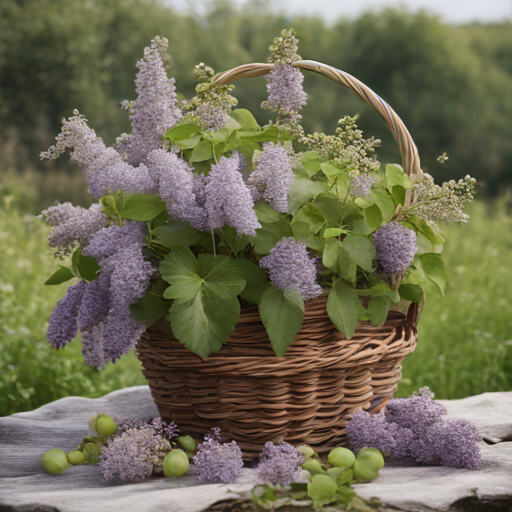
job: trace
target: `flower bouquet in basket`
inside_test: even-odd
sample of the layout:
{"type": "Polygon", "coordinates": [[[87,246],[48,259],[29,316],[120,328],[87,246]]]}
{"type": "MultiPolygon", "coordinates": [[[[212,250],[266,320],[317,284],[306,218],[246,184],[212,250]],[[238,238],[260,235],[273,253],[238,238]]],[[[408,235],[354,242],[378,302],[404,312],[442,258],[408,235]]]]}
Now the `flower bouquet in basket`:
{"type": "Polygon", "coordinates": [[[403,123],[386,103],[360,82],[344,72],[316,62],[300,60],[293,31],[284,32],[274,42],[268,64],[249,64],[218,75],[203,64],[196,66],[197,96],[178,104],[174,80],[167,77],[163,61],[168,41],[156,37],[139,62],[136,80],[137,99],[123,104],[130,117],[133,133],[120,136],[113,147],[107,147],[77,111],[65,122],[56,142],[42,157],[54,159],[70,149],[71,161],[79,165],[96,201],[88,210],[66,203],[48,208],[41,216],[52,227],[48,241],[58,257],[71,256],[71,266],[60,266],[45,284],[53,285],[77,279],[51,313],[47,338],[54,348],[62,348],[81,332],[85,364],[101,367],[136,347],[156,403],[164,420],[174,420],[186,431],[199,434],[220,425],[249,454],[259,450],[266,441],[304,443],[323,449],[342,443],[349,414],[359,407],[376,413],[396,391],[402,359],[416,347],[418,312],[424,298],[423,285],[431,280],[443,294],[447,278],[441,255],[443,237],[437,222],[466,222],[463,204],[472,199],[474,181],[471,177],[439,185],[421,171],[417,151],[403,123]],[[311,70],[335,80],[368,102],[388,123],[400,145],[404,165],[381,166],[374,153],[379,141],[365,138],[351,117],[341,119],[334,135],[303,133],[299,112],[306,104],[301,68],[311,70]],[[261,128],[249,110],[237,109],[231,80],[266,74],[268,98],[262,105],[274,118],[261,128]]]}

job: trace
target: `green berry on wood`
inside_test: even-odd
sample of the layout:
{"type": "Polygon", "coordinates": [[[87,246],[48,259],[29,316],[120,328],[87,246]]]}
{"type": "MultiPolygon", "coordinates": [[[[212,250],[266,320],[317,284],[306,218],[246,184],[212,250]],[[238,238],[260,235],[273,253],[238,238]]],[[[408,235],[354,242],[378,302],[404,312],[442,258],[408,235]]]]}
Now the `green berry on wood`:
{"type": "Polygon", "coordinates": [[[189,460],[186,453],[182,450],[178,449],[175,449],[168,454],[167,454],[163,461],[163,469],[165,476],[172,477],[178,477],[182,476],[188,472],[189,466],[189,460]]]}
{"type": "Polygon", "coordinates": [[[53,475],[57,475],[63,473],[67,469],[69,465],[67,457],[64,451],[59,449],[52,449],[45,452],[42,457],[42,461],[43,469],[48,473],[53,475]]]}
{"type": "Polygon", "coordinates": [[[67,458],[70,464],[74,465],[78,465],[83,463],[85,461],[85,457],[83,453],[79,450],[75,450],[68,453],[67,458]]]}

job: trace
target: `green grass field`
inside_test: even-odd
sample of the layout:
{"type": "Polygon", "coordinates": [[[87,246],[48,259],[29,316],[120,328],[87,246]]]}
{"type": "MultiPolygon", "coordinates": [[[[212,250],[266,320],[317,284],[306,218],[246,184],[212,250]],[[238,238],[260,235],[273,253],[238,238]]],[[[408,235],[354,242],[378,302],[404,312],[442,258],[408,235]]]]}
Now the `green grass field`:
{"type": "MultiPolygon", "coordinates": [[[[458,398],[487,391],[512,390],[512,316],[509,312],[512,302],[512,269],[509,256],[512,250],[512,215],[507,214],[504,203],[495,203],[492,209],[477,201],[470,210],[471,220],[466,227],[451,226],[447,228],[446,260],[451,279],[450,287],[444,300],[432,290],[427,290],[426,305],[419,325],[420,337],[417,350],[405,360],[399,394],[404,397],[424,385],[430,386],[439,398],[458,398]]],[[[46,240],[47,228],[33,216],[23,215],[15,209],[3,208],[0,214],[0,416],[32,409],[64,396],[75,395],[96,397],[118,388],[145,383],[138,361],[132,352],[114,365],[110,363],[102,372],[83,366],[80,343],[78,339],[61,351],[52,350],[46,341],[45,332],[52,307],[65,291],[65,287],[49,287],[42,284],[58,265],[49,254],[46,240]]]]}

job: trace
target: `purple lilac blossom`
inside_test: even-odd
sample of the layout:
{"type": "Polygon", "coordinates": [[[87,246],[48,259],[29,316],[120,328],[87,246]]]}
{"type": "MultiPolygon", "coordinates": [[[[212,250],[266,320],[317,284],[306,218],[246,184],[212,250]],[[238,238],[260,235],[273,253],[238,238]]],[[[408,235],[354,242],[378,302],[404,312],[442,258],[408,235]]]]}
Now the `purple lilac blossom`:
{"type": "Polygon", "coordinates": [[[307,96],[303,89],[302,85],[304,77],[300,70],[294,67],[290,64],[281,64],[275,63],[274,68],[266,77],[267,81],[267,85],[268,99],[263,106],[275,112],[287,115],[297,120],[302,117],[297,112],[308,103],[306,101],[307,96]]]}
{"type": "Polygon", "coordinates": [[[221,443],[210,436],[202,443],[197,446],[197,453],[193,458],[196,469],[196,477],[200,484],[221,483],[233,483],[241,476],[243,467],[242,452],[235,441],[228,443],[221,443]]]}
{"type": "Polygon", "coordinates": [[[255,170],[251,173],[248,179],[248,184],[256,186],[260,194],[276,211],[283,212],[289,212],[288,196],[290,187],[294,179],[294,175],[288,153],[284,147],[279,143],[268,142],[263,145],[263,151],[259,157],[255,170]]]}
{"type": "Polygon", "coordinates": [[[159,195],[166,203],[168,213],[173,218],[189,222],[195,229],[205,229],[206,225],[206,213],[205,209],[199,206],[194,190],[197,186],[194,177],[194,172],[186,162],[174,153],[159,149],[151,152],[148,156],[148,166],[158,184],[159,195]]]}
{"type": "Polygon", "coordinates": [[[91,327],[87,330],[81,330],[82,350],[85,365],[103,368],[108,361],[106,361],[104,354],[103,324],[101,323],[91,327]]]}
{"type": "Polygon", "coordinates": [[[68,202],[55,206],[53,206],[42,212],[41,216],[52,228],[49,234],[48,239],[50,247],[62,249],[66,252],[70,249],[77,243],[84,242],[88,242],[95,233],[108,225],[108,220],[100,204],[93,204],[87,209],[80,207],[74,207],[68,202]]]}
{"type": "Polygon", "coordinates": [[[137,169],[124,161],[122,156],[113,148],[107,148],[102,139],[97,136],[94,130],[87,125],[87,120],[75,109],[74,116],[64,121],[61,133],[56,137],[57,143],[46,152],[41,153],[41,158],[56,159],[68,149],[72,149],[70,161],[76,163],[81,167],[92,194],[95,198],[99,198],[106,194],[118,191],[124,191],[130,193],[155,193],[156,189],[147,168],[141,164],[137,169]]]}
{"type": "Polygon", "coordinates": [[[206,183],[205,191],[206,195],[206,209],[208,213],[208,224],[210,229],[221,228],[225,223],[236,229],[239,236],[245,235],[256,236],[256,229],[261,228],[254,210],[254,204],[250,191],[243,181],[242,175],[238,169],[240,161],[238,154],[233,154],[232,158],[221,157],[218,164],[212,166],[210,173],[205,179],[206,183]]]}
{"type": "Polygon", "coordinates": [[[373,179],[371,175],[367,173],[362,173],[358,175],[351,177],[349,192],[353,197],[359,197],[366,198],[370,193],[373,182],[373,179]]]}
{"type": "Polygon", "coordinates": [[[377,230],[373,235],[373,239],[377,254],[377,258],[383,269],[387,274],[403,271],[409,267],[413,260],[417,250],[416,235],[414,231],[397,222],[390,222],[377,230]]]}
{"type": "Polygon", "coordinates": [[[106,270],[100,272],[98,278],[87,284],[82,300],[79,317],[79,324],[81,332],[88,331],[103,322],[106,318],[110,309],[110,272],[106,270]]]}
{"type": "Polygon", "coordinates": [[[144,426],[137,429],[129,429],[110,441],[107,447],[103,448],[100,457],[100,467],[104,480],[118,479],[124,481],[142,479],[151,476],[154,468],[162,465],[163,458],[171,449],[170,442],[159,434],[150,426],[144,426]]]}
{"type": "Polygon", "coordinates": [[[144,49],[144,57],[137,63],[138,71],[135,81],[138,99],[128,105],[133,134],[129,136],[127,141],[123,141],[123,145],[127,145],[126,151],[129,165],[137,166],[144,162],[149,152],[162,147],[163,134],[177,123],[182,117],[181,111],[176,105],[177,98],[174,78],[168,79],[161,55],[167,51],[168,42],[166,38],[155,37],[151,42],[151,46],[144,49]]]}
{"type": "Polygon", "coordinates": [[[258,473],[258,478],[261,483],[269,483],[275,486],[285,486],[295,482],[301,469],[301,466],[304,461],[304,455],[295,447],[285,442],[275,446],[272,442],[267,442],[264,447],[260,455],[260,462],[257,469],[258,473]]]}
{"type": "Polygon", "coordinates": [[[316,282],[316,269],[314,259],[309,258],[305,243],[296,241],[293,237],[287,237],[282,239],[270,250],[270,254],[261,259],[259,264],[262,269],[268,269],[272,285],[283,290],[288,290],[295,289],[299,291],[305,301],[318,296],[322,293],[322,288],[316,282]]]}
{"type": "Polygon", "coordinates": [[[65,296],[57,303],[52,312],[49,320],[49,324],[47,332],[47,338],[52,347],[58,349],[62,348],[70,342],[76,337],[78,329],[78,317],[83,295],[87,285],[86,281],[79,281],[78,283],[69,287],[65,296]]]}
{"type": "Polygon", "coordinates": [[[222,106],[216,105],[212,102],[205,102],[200,104],[194,112],[194,115],[198,120],[202,128],[207,131],[214,131],[222,129],[225,126],[228,116],[225,110],[222,106]]]}

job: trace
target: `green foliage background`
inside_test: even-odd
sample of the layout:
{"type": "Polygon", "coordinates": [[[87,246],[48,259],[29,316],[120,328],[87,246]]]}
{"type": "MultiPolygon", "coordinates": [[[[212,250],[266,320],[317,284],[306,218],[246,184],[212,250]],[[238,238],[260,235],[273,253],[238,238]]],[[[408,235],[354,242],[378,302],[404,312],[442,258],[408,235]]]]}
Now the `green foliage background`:
{"type": "MultiPolygon", "coordinates": [[[[91,201],[80,172],[64,161],[39,162],[38,153],[51,145],[63,119],[77,107],[109,145],[119,133],[130,130],[127,114],[119,109],[120,100],[134,98],[135,64],[152,37],[158,34],[170,39],[170,71],[183,98],[194,95],[194,65],[202,61],[219,71],[249,62],[266,61],[269,43],[284,27],[296,28],[302,58],[322,61],[355,75],[391,104],[405,122],[419,148],[424,169],[443,181],[470,173],[480,181],[480,196],[494,197],[512,183],[512,24],[452,27],[431,15],[390,9],[364,15],[353,21],[340,20],[329,26],[317,18],[291,18],[270,10],[265,0],[254,0],[241,10],[225,0],[212,2],[208,13],[177,13],[162,0],[1,0],[0,7],[0,201],[0,363],[0,415],[31,409],[66,395],[99,396],[118,388],[145,382],[133,353],[101,372],[84,367],[77,341],[57,353],[46,342],[45,331],[52,307],[65,291],[63,287],[43,287],[43,282],[56,268],[46,248],[47,228],[32,216],[57,200],[86,205],[91,201]],[[445,150],[450,158],[443,166],[435,158],[445,150]]],[[[448,227],[445,259],[451,281],[444,301],[430,289],[420,325],[419,348],[405,361],[399,395],[406,395],[426,384],[441,398],[456,398],[487,391],[512,389],[512,333],[509,253],[512,248],[512,217],[506,199],[474,203],[468,226],[448,227]]],[[[309,105],[303,111],[305,129],[332,133],[340,116],[360,114],[359,123],[366,133],[384,140],[379,155],[381,162],[399,162],[397,147],[386,127],[372,111],[340,86],[322,77],[307,74],[305,82],[309,105]]],[[[258,108],[265,95],[264,78],[237,81],[235,94],[241,108],[249,108],[263,124],[268,114],[258,108]]]]}

